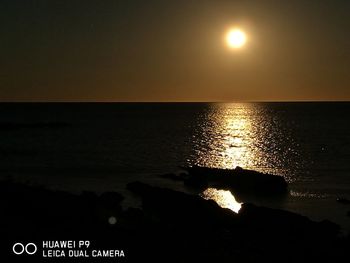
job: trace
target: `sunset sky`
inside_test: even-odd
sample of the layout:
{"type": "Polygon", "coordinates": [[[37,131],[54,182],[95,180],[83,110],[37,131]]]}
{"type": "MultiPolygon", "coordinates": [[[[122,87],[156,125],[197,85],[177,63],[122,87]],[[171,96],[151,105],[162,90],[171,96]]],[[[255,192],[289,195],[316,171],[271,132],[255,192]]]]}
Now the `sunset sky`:
{"type": "Polygon", "coordinates": [[[262,101],[317,100],[350,100],[350,0],[282,0],[276,1],[254,0],[250,1],[220,0],[169,0],[165,1],[125,0],[68,0],[0,0],[0,101],[262,101]],[[230,49],[224,41],[226,32],[234,26],[245,32],[247,41],[243,48],[230,49]]]}

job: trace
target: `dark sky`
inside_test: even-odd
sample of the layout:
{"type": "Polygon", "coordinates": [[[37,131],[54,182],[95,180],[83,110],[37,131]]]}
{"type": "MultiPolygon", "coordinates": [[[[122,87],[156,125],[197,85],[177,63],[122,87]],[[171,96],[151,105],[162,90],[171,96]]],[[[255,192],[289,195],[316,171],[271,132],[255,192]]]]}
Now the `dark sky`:
{"type": "Polygon", "coordinates": [[[350,100],[350,0],[285,0],[273,1],[257,0],[253,1],[217,0],[164,0],[160,1],[142,0],[68,0],[0,0],[0,101],[203,101],[350,100]],[[228,50],[223,40],[226,31],[233,25],[238,26],[247,33],[249,41],[242,50],[228,50]]]}

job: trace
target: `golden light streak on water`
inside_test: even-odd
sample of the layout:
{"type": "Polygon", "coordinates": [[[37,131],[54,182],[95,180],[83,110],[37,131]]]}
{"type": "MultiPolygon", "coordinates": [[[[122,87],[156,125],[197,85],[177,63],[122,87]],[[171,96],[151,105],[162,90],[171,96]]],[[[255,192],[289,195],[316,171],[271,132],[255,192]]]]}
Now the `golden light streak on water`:
{"type": "Polygon", "coordinates": [[[224,104],[222,105],[217,105],[210,114],[207,119],[207,123],[204,124],[203,133],[205,136],[204,140],[208,145],[207,149],[210,150],[199,152],[196,164],[209,167],[225,168],[230,169],[234,168],[238,166],[245,168],[252,169],[257,163],[263,159],[258,147],[255,147],[257,138],[254,137],[255,129],[252,111],[254,110],[250,104],[224,104]]]}

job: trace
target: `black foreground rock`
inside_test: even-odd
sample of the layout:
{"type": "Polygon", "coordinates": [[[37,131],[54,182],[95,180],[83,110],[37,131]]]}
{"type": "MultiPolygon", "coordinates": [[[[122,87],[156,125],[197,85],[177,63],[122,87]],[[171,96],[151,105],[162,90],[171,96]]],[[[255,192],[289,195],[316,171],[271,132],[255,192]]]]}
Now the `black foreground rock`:
{"type": "Polygon", "coordinates": [[[161,262],[196,262],[200,261],[227,262],[305,262],[342,262],[347,257],[350,239],[338,236],[339,226],[330,222],[314,222],[303,216],[285,211],[261,207],[245,203],[238,214],[226,209],[222,209],[213,201],[164,188],[154,187],[138,182],[128,184],[128,189],[142,198],[142,208],[130,208],[123,211],[121,204],[123,198],[120,194],[112,192],[99,195],[89,192],[78,195],[44,189],[8,181],[0,183],[1,224],[1,254],[2,262],[161,262]],[[10,253],[13,242],[42,242],[42,240],[90,240],[94,247],[105,249],[124,249],[126,258],[97,260],[89,258],[44,260],[38,256],[19,258],[10,253]],[[110,223],[111,216],[116,219],[115,225],[110,223]]]}

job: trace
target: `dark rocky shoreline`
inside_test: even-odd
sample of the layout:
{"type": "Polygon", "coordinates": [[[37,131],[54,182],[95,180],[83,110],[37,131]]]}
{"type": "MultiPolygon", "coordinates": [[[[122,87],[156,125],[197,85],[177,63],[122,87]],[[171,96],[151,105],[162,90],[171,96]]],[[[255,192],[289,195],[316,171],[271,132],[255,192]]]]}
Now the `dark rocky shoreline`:
{"type": "Polygon", "coordinates": [[[211,168],[196,166],[189,167],[181,167],[185,172],[178,174],[164,174],[160,177],[178,181],[182,181],[186,186],[199,189],[206,189],[209,185],[221,189],[226,189],[232,191],[236,197],[240,198],[242,196],[273,197],[282,196],[288,193],[288,184],[282,176],[275,175],[244,169],[238,166],[234,169],[227,169],[211,168]]]}
{"type": "MultiPolygon", "coordinates": [[[[1,206],[1,257],[13,262],[20,260],[10,253],[12,244],[18,240],[36,242],[44,240],[91,240],[96,247],[125,250],[126,257],[118,259],[118,262],[160,261],[165,262],[196,262],[200,261],[229,262],[342,262],[349,256],[349,237],[339,236],[339,226],[329,221],[315,222],[301,215],[281,210],[261,207],[248,203],[243,204],[239,213],[219,207],[214,201],[204,199],[196,195],[191,195],[169,189],[151,186],[141,182],[134,182],[127,185],[128,190],[142,199],[142,207],[122,209],[123,196],[115,192],[109,192],[98,195],[89,191],[78,195],[60,191],[53,191],[8,180],[0,182],[1,206]]],[[[249,171],[251,176],[247,183],[238,184],[243,192],[256,187],[254,171],[249,171]]],[[[38,257],[21,257],[22,262],[41,261],[38,257]]],[[[267,177],[267,181],[278,180],[281,188],[286,188],[280,179],[267,177]]],[[[198,177],[205,170],[188,171],[198,177]]],[[[88,259],[71,260],[86,262],[88,259]]],[[[67,262],[66,258],[58,262],[67,262]]],[[[215,169],[212,174],[218,173],[215,169]]],[[[226,182],[224,178],[220,183],[226,182]]],[[[259,181],[259,187],[263,182],[259,181]]]]}

